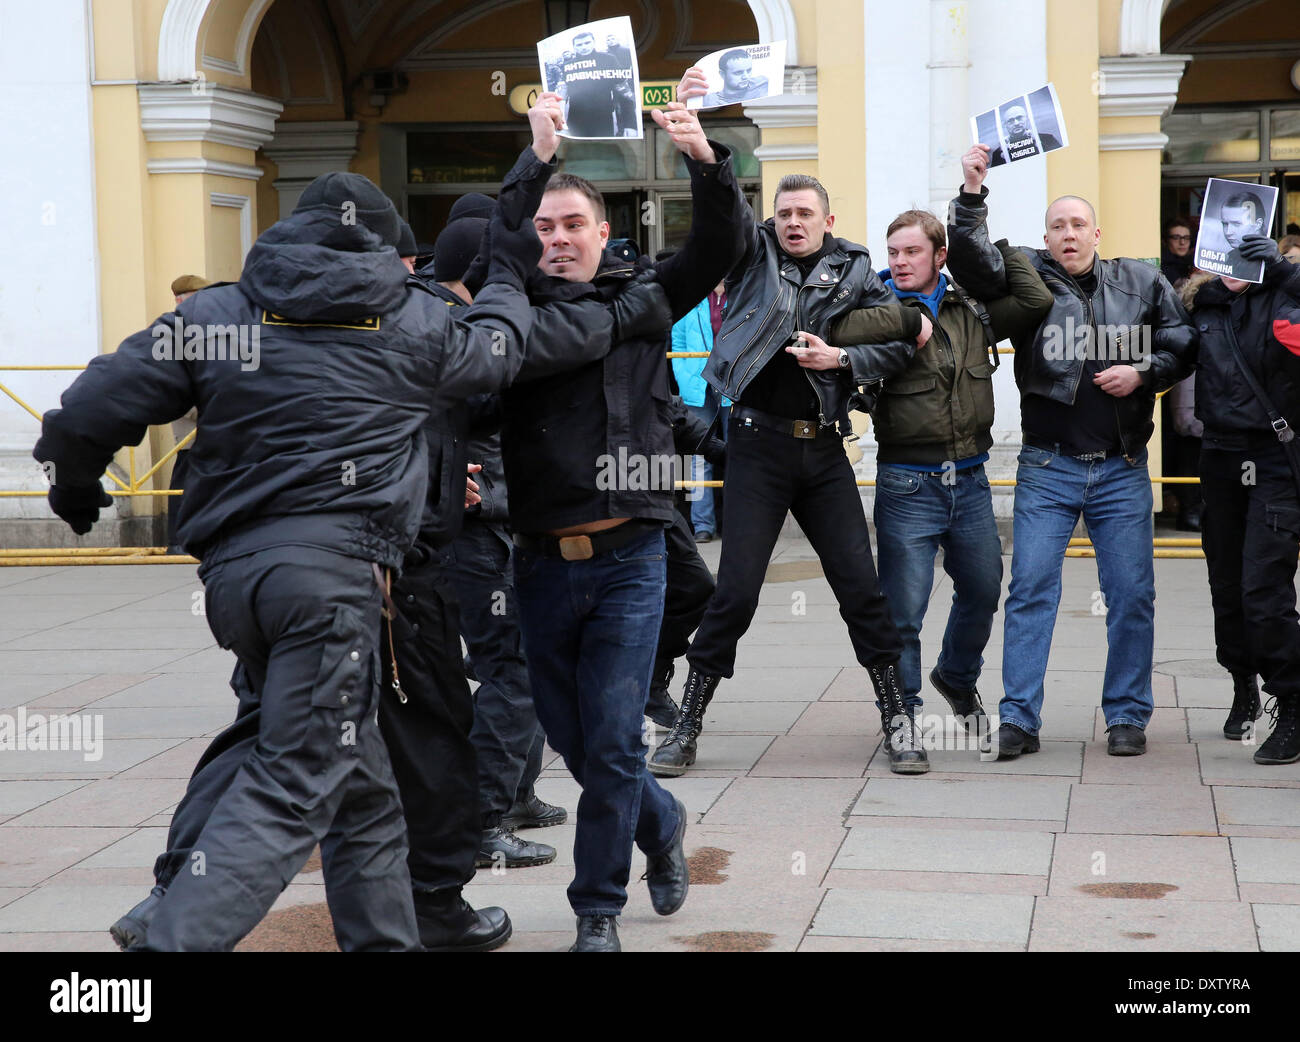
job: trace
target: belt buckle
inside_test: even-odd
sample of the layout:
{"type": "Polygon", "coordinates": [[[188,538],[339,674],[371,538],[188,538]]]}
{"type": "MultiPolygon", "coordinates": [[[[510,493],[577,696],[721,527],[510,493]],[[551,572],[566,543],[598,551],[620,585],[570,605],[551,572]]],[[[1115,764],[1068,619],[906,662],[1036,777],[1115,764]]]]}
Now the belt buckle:
{"type": "Polygon", "coordinates": [[[561,557],[566,560],[572,561],[587,560],[593,557],[594,553],[590,537],[586,535],[563,537],[559,539],[559,546],[561,557]]]}
{"type": "Polygon", "coordinates": [[[792,433],[795,438],[806,439],[815,439],[817,436],[816,424],[812,421],[799,420],[794,422],[793,426],[792,433]]]}
{"type": "Polygon", "coordinates": [[[1082,461],[1090,461],[1105,460],[1107,456],[1107,452],[1103,450],[1091,452],[1078,455],[1076,458],[1082,461]]]}

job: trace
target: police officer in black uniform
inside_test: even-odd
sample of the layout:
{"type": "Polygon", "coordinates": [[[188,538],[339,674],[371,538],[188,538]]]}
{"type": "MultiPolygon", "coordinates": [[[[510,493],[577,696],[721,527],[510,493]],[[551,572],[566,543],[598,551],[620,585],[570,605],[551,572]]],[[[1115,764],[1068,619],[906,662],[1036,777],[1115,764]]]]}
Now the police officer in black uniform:
{"type": "MultiPolygon", "coordinates": [[[[292,215],[269,229],[250,251],[240,282],[206,289],[90,365],[45,417],[35,457],[54,466],[50,506],[79,533],[87,532],[108,500],[97,482],[118,447],[139,443],[149,425],[170,422],[197,404],[203,419],[177,529],[184,547],[200,559],[209,624],[218,643],[234,651],[242,668],[241,717],[258,714],[258,736],[220,790],[195,803],[204,819],[184,863],[155,901],[143,948],[158,950],[229,950],[256,924],[319,842],[336,937],[343,950],[412,950],[418,946],[401,806],[376,718],[381,569],[397,568],[416,533],[428,468],[419,429],[431,408],[505,383],[518,369],[531,320],[521,280],[540,254],[531,227],[494,220],[493,283],[459,323],[430,295],[410,292],[397,252],[398,218],[389,200],[361,175],[334,172],[312,182],[292,215]],[[243,334],[239,351],[231,350],[230,325],[243,334]]],[[[227,742],[218,737],[204,763],[225,768],[227,742]]]]}

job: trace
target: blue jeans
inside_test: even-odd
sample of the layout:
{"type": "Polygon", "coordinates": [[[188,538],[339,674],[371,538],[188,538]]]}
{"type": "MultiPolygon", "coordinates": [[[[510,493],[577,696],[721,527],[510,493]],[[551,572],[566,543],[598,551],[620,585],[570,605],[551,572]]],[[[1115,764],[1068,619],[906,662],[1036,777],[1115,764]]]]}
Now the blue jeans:
{"type": "Polygon", "coordinates": [[[1000,707],[1000,723],[1012,723],[1031,734],[1038,734],[1051,639],[1061,595],[1062,564],[1072,532],[1081,514],[1093,543],[1106,615],[1108,652],[1102,692],[1103,712],[1108,728],[1123,723],[1145,728],[1153,709],[1151,680],[1154,638],[1154,586],[1152,496],[1145,449],[1132,465],[1120,456],[1089,462],[1026,445],[1020,452],[1014,506],[1014,541],[1011,582],[1006,603],[1003,671],[1004,695],[1000,707]]]}
{"type": "Polygon", "coordinates": [[[953,579],[954,594],[936,670],[954,688],[975,689],[1001,592],[1002,560],[989,483],[983,465],[952,472],[919,472],[888,464],[878,466],[874,512],[880,580],[903,644],[901,667],[906,703],[914,707],[922,706],[920,631],[933,587],[935,558],[940,545],[944,550],[943,570],[953,579]]]}
{"type": "Polygon", "coordinates": [[[575,877],[567,893],[577,915],[619,915],[626,901],[633,843],[648,854],[661,854],[670,844],[678,822],[675,801],[646,770],[643,721],[665,597],[665,545],[662,531],[653,531],[623,547],[577,562],[516,549],[515,575],[524,645],[536,710],[551,746],[558,751],[583,791],[578,803],[575,845],[575,877]]]}
{"type": "MultiPolygon", "coordinates": [[[[714,497],[715,489],[708,487],[694,487],[688,491],[687,499],[690,504],[690,514],[693,531],[697,534],[704,532],[715,534],[717,530],[714,497]]],[[[719,411],[715,401],[706,400],[705,406],[687,406],[688,413],[703,423],[710,423],[714,418],[715,412],[719,414],[719,435],[725,442],[730,408],[725,406],[719,411]]],[[[693,456],[691,479],[702,481],[713,480],[713,466],[702,456],[693,456]]],[[[708,399],[714,399],[711,393],[708,399]]]]}

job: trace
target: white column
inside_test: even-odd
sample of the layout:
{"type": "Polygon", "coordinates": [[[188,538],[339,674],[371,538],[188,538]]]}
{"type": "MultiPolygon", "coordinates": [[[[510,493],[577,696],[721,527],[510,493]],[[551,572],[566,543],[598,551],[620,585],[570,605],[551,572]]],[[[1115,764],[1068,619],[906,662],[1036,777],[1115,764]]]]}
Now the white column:
{"type": "Polygon", "coordinates": [[[968,71],[970,65],[968,39],[968,5],[966,0],[930,0],[930,60],[928,64],[930,93],[930,140],[929,209],[937,215],[943,216],[960,180],[960,159],[969,142],[968,71]]]}
{"type": "MultiPolygon", "coordinates": [[[[1164,116],[1170,112],[1176,101],[1179,84],[1186,65],[1191,59],[1190,55],[1172,54],[1149,54],[1137,56],[1103,57],[1100,61],[1100,77],[1099,112],[1101,117],[1164,116]]],[[[1160,132],[1143,133],[1101,134],[1098,145],[1102,150],[1163,149],[1168,137],[1160,132]]]]}
{"type": "Polygon", "coordinates": [[[263,153],[278,165],[278,176],[273,184],[279,195],[280,211],[277,217],[285,217],[292,211],[305,187],[322,174],[334,171],[347,171],[350,160],[357,154],[357,141],[360,123],[356,121],[305,121],[277,124],[274,137],[263,149],[263,153]]]}
{"type": "Polygon", "coordinates": [[[785,71],[785,94],[773,97],[759,99],[745,103],[743,113],[761,129],[806,127],[814,129],[814,140],[806,143],[788,144],[762,144],[755,151],[755,157],[762,161],[783,160],[816,161],[818,152],[815,136],[817,124],[818,96],[816,67],[788,67],[785,71]]]}

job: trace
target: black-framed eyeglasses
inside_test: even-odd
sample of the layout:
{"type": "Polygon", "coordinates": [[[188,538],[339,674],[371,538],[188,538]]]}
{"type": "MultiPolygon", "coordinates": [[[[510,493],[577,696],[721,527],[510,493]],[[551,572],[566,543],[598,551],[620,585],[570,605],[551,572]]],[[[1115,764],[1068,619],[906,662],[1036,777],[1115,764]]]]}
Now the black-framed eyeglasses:
{"type": "Polygon", "coordinates": [[[1190,242],[1191,238],[1190,234],[1170,234],[1168,237],[1169,240],[1175,242],[1190,242]]]}

